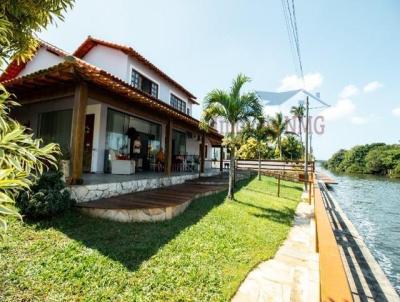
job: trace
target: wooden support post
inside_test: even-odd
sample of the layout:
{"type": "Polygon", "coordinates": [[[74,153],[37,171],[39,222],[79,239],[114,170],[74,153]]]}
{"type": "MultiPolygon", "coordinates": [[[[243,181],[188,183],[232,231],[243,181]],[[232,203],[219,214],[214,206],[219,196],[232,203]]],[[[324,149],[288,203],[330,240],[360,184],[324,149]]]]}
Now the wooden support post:
{"type": "Polygon", "coordinates": [[[201,138],[200,153],[200,173],[204,173],[205,165],[205,136],[203,133],[201,138]]]}
{"type": "Polygon", "coordinates": [[[309,183],[308,198],[309,203],[311,206],[312,191],[312,183],[310,180],[309,183]]]}
{"type": "Polygon", "coordinates": [[[221,145],[220,150],[220,172],[224,171],[223,170],[223,157],[224,159],[223,154],[223,148],[221,145]]]}
{"type": "Polygon", "coordinates": [[[280,181],[281,179],[279,174],[278,176],[278,185],[277,192],[277,196],[280,197],[280,181]]]}
{"type": "Polygon", "coordinates": [[[88,100],[88,90],[86,82],[81,82],[77,84],[75,89],[73,109],[72,123],[71,136],[71,166],[72,170],[70,182],[72,184],[79,184],[81,181],[83,165],[84,136],[86,112],[86,108],[88,100]]]}
{"type": "Polygon", "coordinates": [[[169,176],[171,175],[172,159],[172,137],[173,121],[170,119],[167,123],[166,127],[165,144],[165,166],[164,171],[165,175],[169,176]]]}

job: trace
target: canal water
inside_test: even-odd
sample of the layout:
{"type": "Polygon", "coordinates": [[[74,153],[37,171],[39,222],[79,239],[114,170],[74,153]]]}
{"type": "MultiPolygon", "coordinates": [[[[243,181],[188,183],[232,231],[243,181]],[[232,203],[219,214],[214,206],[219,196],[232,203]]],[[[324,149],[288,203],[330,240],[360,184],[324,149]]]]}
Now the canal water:
{"type": "Polygon", "coordinates": [[[331,185],[331,192],[347,216],[351,221],[361,235],[373,255],[399,294],[400,294],[400,180],[394,180],[384,177],[365,175],[352,175],[336,174],[319,167],[322,172],[334,178],[338,181],[338,185],[331,185]]]}

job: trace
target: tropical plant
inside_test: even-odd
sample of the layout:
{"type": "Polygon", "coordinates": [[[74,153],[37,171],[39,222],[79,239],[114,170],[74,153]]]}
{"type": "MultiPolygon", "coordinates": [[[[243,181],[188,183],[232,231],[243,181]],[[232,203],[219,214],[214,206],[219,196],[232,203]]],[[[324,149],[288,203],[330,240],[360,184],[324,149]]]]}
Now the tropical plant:
{"type": "Polygon", "coordinates": [[[277,113],[276,113],[275,117],[270,118],[268,126],[270,132],[275,142],[276,148],[277,149],[279,154],[279,158],[282,159],[282,137],[286,131],[286,127],[288,123],[288,120],[286,120],[281,112],[277,113]]]}
{"type": "Polygon", "coordinates": [[[302,137],[302,133],[303,119],[305,115],[305,111],[306,109],[303,104],[299,104],[298,106],[292,106],[290,112],[295,118],[296,116],[299,126],[299,135],[300,141],[302,148],[302,154],[304,153],[303,146],[302,137]]]}
{"type": "Polygon", "coordinates": [[[298,140],[296,136],[290,134],[285,136],[282,140],[282,154],[284,159],[293,160],[298,160],[301,159],[303,147],[302,149],[302,144],[299,139],[298,140]]]}
{"type": "MultiPolygon", "coordinates": [[[[59,152],[58,145],[52,144],[41,147],[41,140],[33,139],[32,134],[28,134],[25,127],[9,117],[9,111],[11,107],[18,104],[10,99],[10,94],[0,84],[0,229],[6,230],[6,215],[20,216],[12,206],[16,194],[23,190],[28,190],[35,178],[42,173],[46,166],[55,164],[55,154],[59,152]]],[[[63,13],[73,4],[74,0],[56,0],[52,1],[42,0],[33,1],[29,0],[2,0],[0,4],[0,66],[5,62],[15,59],[19,61],[27,61],[36,51],[38,43],[35,37],[35,32],[39,32],[57,19],[63,19],[63,13]]]]}
{"type": "Polygon", "coordinates": [[[0,63],[8,61],[16,58],[24,62],[33,55],[38,45],[38,41],[35,38],[35,33],[45,29],[49,24],[53,24],[58,19],[63,20],[63,14],[67,9],[72,7],[74,0],[37,0],[33,1],[29,0],[2,0],[0,3],[0,63]]]}
{"type": "Polygon", "coordinates": [[[20,216],[10,205],[14,203],[15,196],[22,190],[28,190],[37,176],[43,173],[44,169],[50,165],[56,166],[57,161],[55,156],[60,153],[58,145],[54,144],[49,144],[45,146],[41,146],[41,140],[33,138],[33,134],[27,132],[25,127],[20,124],[9,117],[9,111],[11,107],[17,105],[14,101],[10,99],[10,94],[6,92],[2,86],[0,86],[0,186],[0,221],[1,227],[5,230],[7,225],[5,218],[6,215],[11,215],[20,216]]]}
{"type": "Polygon", "coordinates": [[[265,119],[262,115],[251,120],[253,121],[248,120],[242,129],[240,134],[242,138],[244,144],[240,147],[239,152],[239,156],[247,158],[245,159],[250,159],[249,154],[243,154],[247,151],[251,151],[252,149],[253,142],[255,142],[256,154],[252,159],[258,158],[258,180],[261,180],[261,161],[263,153],[267,150],[268,146],[267,141],[268,137],[272,136],[270,128],[266,127],[265,123],[265,119]],[[248,144],[248,146],[245,145],[248,144]]]}
{"type": "Polygon", "coordinates": [[[235,146],[236,127],[239,122],[243,122],[253,117],[259,117],[262,113],[262,107],[255,93],[253,92],[241,93],[242,88],[246,83],[250,82],[250,78],[240,73],[233,81],[230,91],[215,89],[208,93],[205,99],[202,119],[201,128],[207,130],[210,124],[217,118],[224,118],[230,125],[230,131],[228,143],[230,151],[229,185],[228,192],[228,199],[234,199],[234,190],[235,156],[236,144],[235,146]]]}

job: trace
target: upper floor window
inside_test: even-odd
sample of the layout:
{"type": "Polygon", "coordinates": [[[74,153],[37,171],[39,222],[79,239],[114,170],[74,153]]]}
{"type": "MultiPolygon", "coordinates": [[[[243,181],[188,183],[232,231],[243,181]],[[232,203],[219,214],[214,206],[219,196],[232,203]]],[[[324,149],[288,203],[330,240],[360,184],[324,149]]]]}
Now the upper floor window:
{"type": "Polygon", "coordinates": [[[171,94],[170,103],[171,106],[185,113],[186,113],[186,102],[175,96],[176,95],[171,94]]]}
{"type": "Polygon", "coordinates": [[[144,76],[138,72],[134,69],[132,69],[131,78],[131,85],[153,96],[154,97],[158,98],[158,88],[159,90],[158,84],[157,84],[144,76]]]}

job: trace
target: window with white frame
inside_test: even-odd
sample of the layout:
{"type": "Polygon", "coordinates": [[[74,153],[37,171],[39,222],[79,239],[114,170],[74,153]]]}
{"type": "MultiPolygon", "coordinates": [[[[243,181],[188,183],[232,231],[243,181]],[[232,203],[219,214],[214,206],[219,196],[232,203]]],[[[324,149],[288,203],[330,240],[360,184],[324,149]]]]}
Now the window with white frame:
{"type": "Polygon", "coordinates": [[[132,67],[131,78],[131,85],[153,96],[153,97],[158,98],[158,88],[159,90],[158,84],[152,81],[134,69],[132,67]]]}
{"type": "Polygon", "coordinates": [[[173,94],[171,94],[170,99],[170,105],[175,108],[182,112],[186,113],[186,102],[177,97],[173,94]]]}

